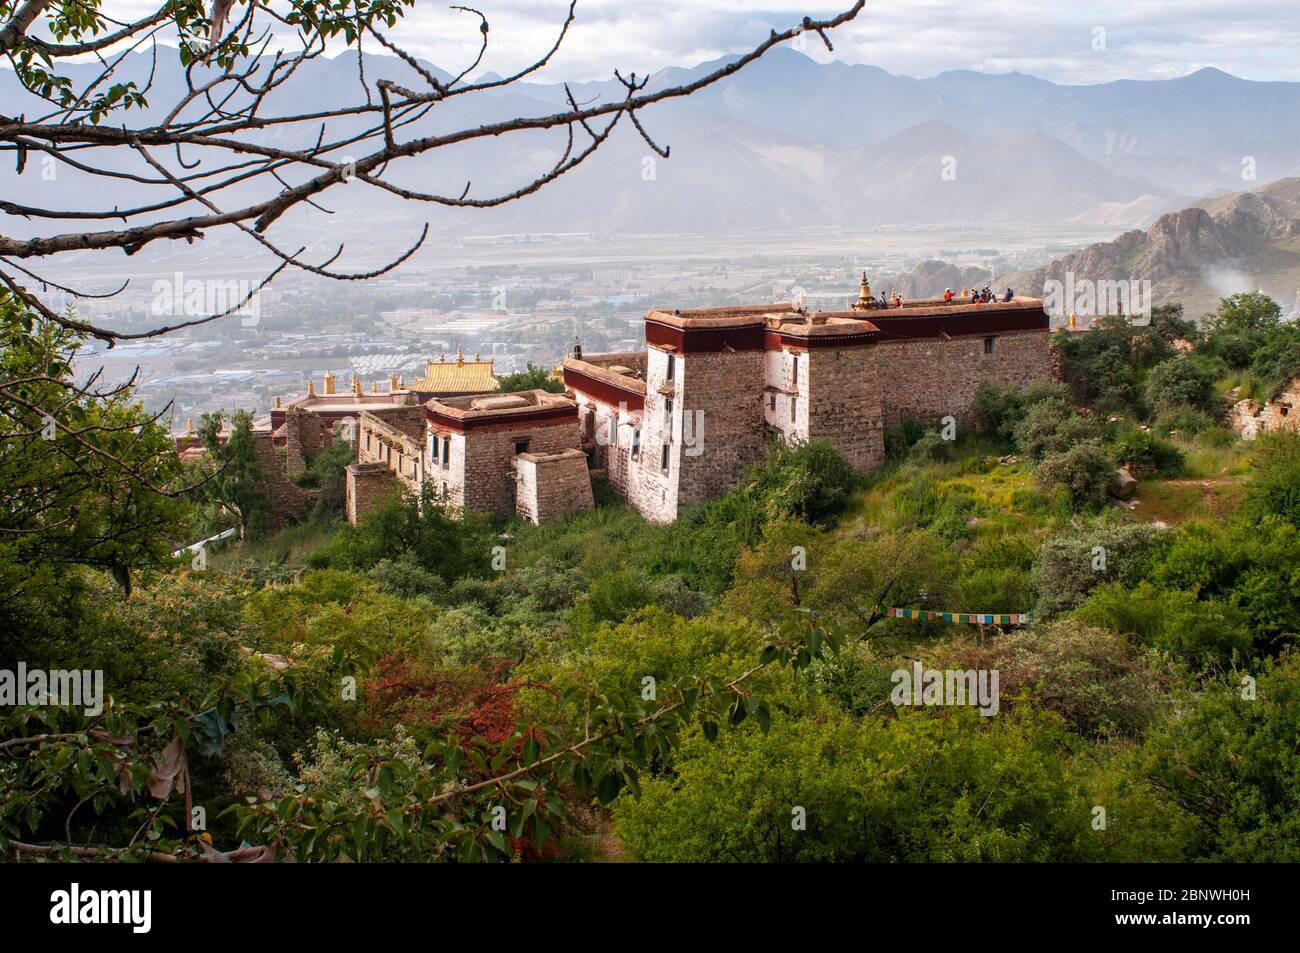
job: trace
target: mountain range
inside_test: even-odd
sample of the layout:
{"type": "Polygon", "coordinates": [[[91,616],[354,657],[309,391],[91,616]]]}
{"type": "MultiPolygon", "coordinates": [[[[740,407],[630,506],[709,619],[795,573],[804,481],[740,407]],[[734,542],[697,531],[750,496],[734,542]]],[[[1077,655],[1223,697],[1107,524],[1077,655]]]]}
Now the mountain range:
{"type": "Polygon", "coordinates": [[[1262,290],[1274,297],[1288,314],[1300,312],[1300,178],[1291,177],[1256,188],[1201,201],[1180,210],[1160,215],[1148,228],[1127,231],[1112,241],[1093,244],[1032,272],[998,276],[997,285],[1010,284],[1031,294],[1041,294],[1049,279],[1063,282],[1071,272],[1075,281],[1150,280],[1153,303],[1181,302],[1189,317],[1196,318],[1213,309],[1219,298],[1236,292],[1262,290]]]}
{"type": "MultiPolygon", "coordinates": [[[[1300,174],[1300,83],[1245,81],[1210,67],[1177,79],[1064,86],[1026,75],[954,71],[919,80],[866,65],[820,64],[792,49],[779,48],[735,75],[684,100],[666,102],[646,111],[641,119],[658,142],[673,146],[671,159],[656,158],[628,123],[587,164],[533,196],[498,209],[466,212],[404,203],[359,185],[330,192],[326,203],[342,217],[383,231],[426,219],[443,236],[513,231],[696,232],[831,225],[1002,223],[1147,227],[1160,215],[1251,184],[1300,174]]],[[[390,171],[397,184],[458,194],[470,181],[472,197],[512,188],[553,163],[563,147],[563,133],[551,131],[477,142],[406,161],[390,171]]],[[[524,83],[440,104],[410,132],[421,134],[511,116],[550,113],[566,102],[563,84],[524,83]]],[[[309,62],[268,100],[268,114],[306,112],[361,97],[355,53],[309,62]]],[[[70,207],[127,206],[142,195],[127,182],[106,203],[103,184],[61,169],[57,203],[70,207]]],[[[157,119],[182,90],[182,70],[171,56],[159,56],[149,106],[132,124],[157,119]]],[[[7,74],[0,82],[0,114],[36,116],[43,107],[7,74]]],[[[366,55],[365,76],[415,83],[415,72],[392,56],[366,55]]],[[[666,69],[651,77],[650,89],[687,81],[720,65],[719,60],[686,69],[666,69]]],[[[622,89],[614,79],[572,85],[577,100],[618,97],[622,89]]],[[[135,54],[119,68],[121,76],[141,80],[155,66],[147,54],[135,54]]],[[[39,188],[40,164],[30,162],[22,180],[33,182],[28,198],[39,188]]],[[[25,222],[5,216],[6,233],[23,235],[25,222]]],[[[85,63],[69,67],[75,78],[99,68],[85,63]]]]}

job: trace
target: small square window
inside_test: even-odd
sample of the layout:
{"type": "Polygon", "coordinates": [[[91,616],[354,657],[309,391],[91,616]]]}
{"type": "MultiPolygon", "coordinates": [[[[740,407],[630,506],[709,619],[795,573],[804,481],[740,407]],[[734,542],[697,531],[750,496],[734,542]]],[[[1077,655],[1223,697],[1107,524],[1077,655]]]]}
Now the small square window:
{"type": "Polygon", "coordinates": [[[514,451],[515,455],[522,454],[528,452],[529,444],[529,439],[525,438],[526,439],[516,439],[514,442],[514,451]]]}

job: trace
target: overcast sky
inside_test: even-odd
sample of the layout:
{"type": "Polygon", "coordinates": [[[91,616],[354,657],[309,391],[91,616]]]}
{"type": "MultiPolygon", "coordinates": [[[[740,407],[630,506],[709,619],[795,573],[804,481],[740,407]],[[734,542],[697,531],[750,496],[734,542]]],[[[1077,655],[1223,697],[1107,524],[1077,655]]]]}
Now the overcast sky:
{"type": "MultiPolygon", "coordinates": [[[[1300,81],[1300,0],[887,0],[871,0],[854,22],[834,32],[835,53],[827,53],[816,38],[809,38],[805,51],[818,59],[873,64],[895,73],[924,78],[954,67],[996,72],[1021,71],[1062,83],[1095,83],[1124,78],[1170,78],[1211,65],[1247,79],[1300,81]]],[[[579,0],[577,24],[543,80],[607,79],[613,67],[642,73],[669,66],[688,66],[753,46],[773,28],[786,29],[807,14],[823,18],[845,9],[853,1],[741,0],[579,0]]],[[[548,48],[568,6],[567,0],[463,0],[488,14],[492,43],[485,69],[503,73],[518,67],[548,48]]],[[[471,61],[480,39],[475,17],[448,11],[449,0],[416,0],[416,7],[392,34],[411,50],[448,70],[471,61]]],[[[104,0],[103,10],[121,19],[157,8],[157,0],[104,0]]]]}
{"type": "MultiPolygon", "coordinates": [[[[814,37],[805,50],[816,58],[877,65],[894,72],[921,78],[958,67],[998,73],[1018,70],[1058,82],[1092,83],[1124,78],[1169,78],[1210,65],[1252,80],[1300,80],[1300,1],[1292,0],[934,0],[871,0],[855,21],[834,33],[835,52],[829,55],[814,37]]],[[[785,29],[805,15],[826,16],[850,6],[812,0],[807,4],[756,0],[578,0],[578,21],[549,75],[555,78],[606,78],[613,66],[644,71],[671,65],[690,65],[753,45],[774,27],[785,29]]],[[[480,0],[492,24],[491,70],[504,71],[545,48],[568,4],[559,0],[480,0]]],[[[400,36],[416,50],[442,66],[468,54],[478,37],[475,21],[466,14],[448,15],[443,4],[419,0],[400,36]]]]}

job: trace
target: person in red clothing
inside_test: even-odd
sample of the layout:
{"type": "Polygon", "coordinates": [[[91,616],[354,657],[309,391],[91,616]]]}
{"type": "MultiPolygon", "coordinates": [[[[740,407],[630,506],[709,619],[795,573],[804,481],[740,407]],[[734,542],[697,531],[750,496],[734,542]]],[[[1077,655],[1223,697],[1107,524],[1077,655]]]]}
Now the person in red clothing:
{"type": "Polygon", "coordinates": [[[943,297],[946,304],[951,304],[954,298],[954,293],[951,288],[946,289],[943,297]]]}

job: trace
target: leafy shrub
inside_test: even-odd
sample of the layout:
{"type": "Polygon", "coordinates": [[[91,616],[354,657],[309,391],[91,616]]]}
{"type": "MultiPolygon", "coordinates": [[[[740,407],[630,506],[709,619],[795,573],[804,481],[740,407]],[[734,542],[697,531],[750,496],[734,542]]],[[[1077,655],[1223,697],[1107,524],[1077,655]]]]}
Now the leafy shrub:
{"type": "Polygon", "coordinates": [[[1053,397],[1044,400],[1030,407],[1016,430],[1017,442],[1021,453],[1035,460],[1041,460],[1048,455],[1061,453],[1081,443],[1101,436],[1101,423],[1094,416],[1076,414],[1062,398],[1053,397]]]}
{"type": "Polygon", "coordinates": [[[886,456],[891,459],[901,459],[906,457],[912,447],[926,431],[925,427],[917,421],[908,420],[887,426],[884,430],[884,445],[886,456]]]}
{"type": "Polygon", "coordinates": [[[572,626],[581,631],[586,631],[602,623],[620,623],[635,611],[654,602],[655,593],[646,577],[630,569],[623,569],[606,574],[594,581],[583,598],[579,599],[570,616],[572,626]]]}
{"type": "Polygon", "coordinates": [[[1257,519],[1272,515],[1280,517],[1295,525],[1300,525],[1300,435],[1292,431],[1263,435],[1258,440],[1251,458],[1252,471],[1247,481],[1247,493],[1244,506],[1247,513],[1257,519]]]}
{"type": "Polygon", "coordinates": [[[1036,381],[1024,390],[1014,385],[1003,388],[992,382],[985,381],[979,385],[973,398],[971,411],[974,422],[979,431],[996,441],[1001,448],[1010,449],[1015,445],[1016,429],[1029,408],[1049,399],[1066,400],[1066,391],[1060,384],[1044,381],[1036,381]]]}
{"type": "Polygon", "coordinates": [[[393,495],[377,503],[353,525],[344,525],[326,549],[313,554],[312,564],[368,570],[382,560],[407,554],[416,566],[440,576],[449,583],[467,575],[484,574],[490,570],[493,548],[499,541],[487,518],[473,513],[454,513],[426,487],[422,500],[411,494],[393,495]]]}
{"type": "Polygon", "coordinates": [[[1172,531],[1147,524],[1130,524],[1097,522],[1089,526],[1072,528],[1047,540],[1039,549],[1033,568],[1033,584],[1038,594],[1037,613],[1044,618],[1072,608],[1095,586],[1111,581],[1133,586],[1150,573],[1151,563],[1167,549],[1174,535],[1172,531]]]}
{"type": "Polygon", "coordinates": [[[780,443],[774,446],[767,466],[753,473],[745,492],[757,501],[766,520],[796,517],[815,524],[826,524],[844,510],[858,481],[857,471],[826,441],[815,440],[791,445],[780,443]]]}
{"type": "Polygon", "coordinates": [[[920,462],[945,462],[951,460],[953,454],[952,447],[952,441],[945,440],[939,431],[928,428],[912,446],[908,455],[910,459],[920,462]]]}
{"type": "Polygon", "coordinates": [[[1085,735],[1139,737],[1159,713],[1162,694],[1171,684],[1171,674],[1137,651],[1119,635],[1070,619],[1001,634],[996,640],[979,640],[966,635],[942,642],[927,653],[927,665],[938,668],[998,670],[1002,703],[1027,693],[1038,704],[1059,714],[1075,731],[1085,735]]]}
{"type": "Polygon", "coordinates": [[[1194,437],[1216,428],[1222,428],[1221,422],[1202,410],[1181,406],[1167,411],[1161,414],[1153,421],[1151,428],[1153,432],[1164,435],[1175,432],[1186,437],[1194,437]]]}
{"type": "Polygon", "coordinates": [[[1252,373],[1264,382],[1264,399],[1275,399],[1300,373],[1300,327],[1295,324],[1282,325],[1256,352],[1251,363],[1252,373]]]}
{"type": "Polygon", "coordinates": [[[1088,821],[1093,800],[1061,761],[1064,727],[1056,716],[1025,708],[985,720],[970,708],[948,709],[941,716],[900,708],[896,718],[857,721],[832,710],[776,716],[768,733],[746,728],[725,733],[711,744],[696,730],[685,736],[671,775],[643,780],[640,800],[625,795],[615,805],[615,829],[634,857],[651,862],[768,862],[1079,861],[1121,854],[1128,838],[1149,836],[1148,819],[1106,838],[1090,837],[1088,821]],[[806,809],[807,829],[791,834],[791,808],[796,805],[806,809]]]}
{"type": "Polygon", "coordinates": [[[1222,416],[1223,402],[1216,389],[1217,373],[1205,361],[1190,355],[1180,355],[1156,365],[1148,374],[1146,386],[1147,401],[1156,412],[1188,408],[1201,411],[1213,417],[1222,416]]]}
{"type": "Polygon", "coordinates": [[[1067,491],[1072,507],[1077,510],[1100,506],[1105,501],[1107,489],[1116,469],[1099,439],[1088,439],[1068,449],[1044,458],[1034,471],[1035,477],[1044,488],[1062,487],[1067,491]]]}
{"type": "Polygon", "coordinates": [[[1194,594],[1181,590],[1161,590],[1144,580],[1131,590],[1118,583],[1098,586],[1074,615],[1080,620],[1127,635],[1139,644],[1162,650],[1197,666],[1229,662],[1250,652],[1252,639],[1244,613],[1235,607],[1216,600],[1198,600],[1194,594]]]}
{"type": "Polygon", "coordinates": [[[442,577],[424,569],[408,553],[397,559],[382,559],[370,571],[370,576],[382,589],[404,598],[424,597],[436,603],[447,602],[448,586],[442,577]]]}
{"type": "Polygon", "coordinates": [[[1185,464],[1185,454],[1170,442],[1135,427],[1122,432],[1111,442],[1110,449],[1115,461],[1122,465],[1128,464],[1135,474],[1171,477],[1181,472],[1185,464]]]}
{"type": "Polygon", "coordinates": [[[1201,692],[1180,698],[1181,717],[1168,719],[1146,739],[1142,753],[1144,772],[1170,801],[1181,805],[1197,819],[1193,855],[1220,862],[1300,862],[1300,814],[1294,807],[1300,800],[1300,751],[1294,741],[1300,734],[1300,655],[1292,654],[1258,669],[1256,691],[1246,697],[1242,672],[1209,684],[1201,692]]]}

